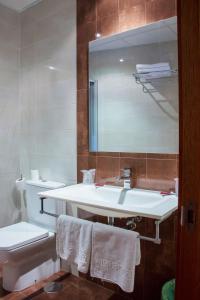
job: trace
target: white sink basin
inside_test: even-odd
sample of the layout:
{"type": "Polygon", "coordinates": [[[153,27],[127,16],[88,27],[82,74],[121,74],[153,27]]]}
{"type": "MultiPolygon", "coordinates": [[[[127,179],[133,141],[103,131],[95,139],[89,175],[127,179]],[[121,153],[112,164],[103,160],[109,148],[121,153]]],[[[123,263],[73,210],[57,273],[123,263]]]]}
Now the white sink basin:
{"type": "Polygon", "coordinates": [[[178,208],[178,200],[176,196],[172,195],[166,196],[162,196],[160,192],[136,189],[129,190],[125,190],[121,188],[108,186],[96,188],[94,185],[88,185],[78,184],[58,189],[39,193],[39,196],[47,198],[54,198],[63,200],[71,203],[75,212],[78,207],[92,213],[104,216],[124,218],[134,216],[142,216],[161,220],[165,218],[178,208]]]}

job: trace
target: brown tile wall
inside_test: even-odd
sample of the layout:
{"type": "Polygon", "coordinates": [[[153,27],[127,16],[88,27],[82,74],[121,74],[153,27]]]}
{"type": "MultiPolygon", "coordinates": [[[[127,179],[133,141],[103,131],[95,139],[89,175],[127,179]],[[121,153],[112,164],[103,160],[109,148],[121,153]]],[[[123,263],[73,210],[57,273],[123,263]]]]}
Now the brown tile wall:
{"type": "Polygon", "coordinates": [[[120,169],[131,167],[133,171],[133,178],[134,186],[138,188],[143,188],[157,190],[169,191],[174,189],[174,178],[178,176],[178,156],[170,154],[164,155],[165,154],[125,153],[108,153],[104,152],[94,153],[89,153],[78,153],[78,181],[81,182],[82,178],[80,171],[82,169],[92,168],[96,168],[96,182],[101,182],[102,179],[110,178],[116,176],[120,176],[120,169]]]}
{"type": "MultiPolygon", "coordinates": [[[[178,175],[178,156],[169,154],[129,153],[90,153],[88,142],[88,42],[95,39],[95,33],[99,32],[104,36],[120,32],[149,23],[174,16],[176,13],[176,0],[77,0],[77,50],[78,98],[77,111],[78,133],[78,165],[77,172],[79,183],[81,179],[80,169],[96,168],[97,172],[96,181],[106,178],[119,175],[120,169],[126,167],[132,167],[134,172],[134,182],[136,187],[163,190],[168,190],[174,187],[173,179],[178,175]]],[[[161,285],[167,280],[175,276],[175,247],[176,225],[176,216],[172,216],[170,219],[161,225],[161,235],[163,239],[162,245],[155,245],[148,242],[142,242],[142,264],[137,268],[135,290],[133,295],[126,296],[130,299],[141,300],[152,299],[156,300],[160,298],[161,285]]],[[[138,226],[138,231],[146,235],[154,233],[153,221],[144,219],[142,223],[138,226]]]]}

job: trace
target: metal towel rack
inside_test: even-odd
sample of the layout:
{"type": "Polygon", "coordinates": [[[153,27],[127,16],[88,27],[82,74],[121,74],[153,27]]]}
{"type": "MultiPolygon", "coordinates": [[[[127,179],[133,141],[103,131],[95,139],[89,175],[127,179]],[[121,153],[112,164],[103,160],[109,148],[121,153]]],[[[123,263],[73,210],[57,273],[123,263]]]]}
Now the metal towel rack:
{"type": "MultiPolygon", "coordinates": [[[[168,218],[171,214],[169,214],[164,217],[164,218],[160,220],[156,220],[155,223],[155,237],[153,238],[140,235],[137,237],[140,238],[142,240],[143,240],[155,243],[156,244],[161,244],[160,231],[160,224],[168,218]]],[[[40,197],[41,203],[40,215],[41,214],[43,214],[57,218],[60,216],[58,215],[53,213],[47,212],[44,208],[44,200],[48,198],[44,197],[40,197]]],[[[114,218],[110,217],[108,219],[108,224],[112,226],[114,226],[114,218]]]]}
{"type": "MultiPolygon", "coordinates": [[[[138,72],[133,73],[133,77],[135,78],[136,83],[141,85],[144,93],[153,93],[158,91],[154,88],[153,87],[149,88],[147,85],[152,83],[152,81],[157,80],[169,78],[173,78],[173,77],[177,76],[178,72],[178,70],[176,69],[171,69],[170,72],[171,72],[171,76],[165,76],[158,78],[145,79],[144,75],[149,73],[141,74],[143,73],[136,73],[138,72]]],[[[162,73],[162,71],[160,71],[161,75],[162,73]]],[[[155,72],[158,73],[160,73],[159,72],[155,72]]]]}

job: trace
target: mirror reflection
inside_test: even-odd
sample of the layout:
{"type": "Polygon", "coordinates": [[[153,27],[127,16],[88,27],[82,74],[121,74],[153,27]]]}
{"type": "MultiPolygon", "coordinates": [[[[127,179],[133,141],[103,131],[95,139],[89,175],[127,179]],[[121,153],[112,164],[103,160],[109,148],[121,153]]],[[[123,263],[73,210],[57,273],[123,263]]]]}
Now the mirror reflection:
{"type": "Polygon", "coordinates": [[[158,153],[178,153],[178,72],[177,43],[177,21],[175,17],[169,19],[160,21],[152,24],[105,38],[101,38],[89,43],[89,83],[90,91],[89,95],[90,119],[90,151],[121,152],[158,153]]]}

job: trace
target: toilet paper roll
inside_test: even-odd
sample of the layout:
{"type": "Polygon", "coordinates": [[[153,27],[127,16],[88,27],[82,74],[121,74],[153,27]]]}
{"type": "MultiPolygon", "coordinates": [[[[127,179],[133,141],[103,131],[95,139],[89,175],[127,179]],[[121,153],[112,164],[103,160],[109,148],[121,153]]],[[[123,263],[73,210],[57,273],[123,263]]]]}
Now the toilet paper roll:
{"type": "Polygon", "coordinates": [[[20,179],[22,178],[16,180],[16,187],[19,192],[23,192],[25,189],[25,178],[20,179]]]}
{"type": "Polygon", "coordinates": [[[31,170],[31,179],[35,181],[38,181],[40,179],[39,172],[38,170],[31,170]]]}

